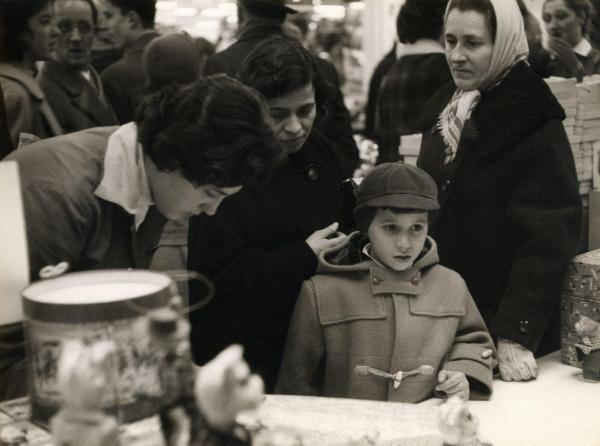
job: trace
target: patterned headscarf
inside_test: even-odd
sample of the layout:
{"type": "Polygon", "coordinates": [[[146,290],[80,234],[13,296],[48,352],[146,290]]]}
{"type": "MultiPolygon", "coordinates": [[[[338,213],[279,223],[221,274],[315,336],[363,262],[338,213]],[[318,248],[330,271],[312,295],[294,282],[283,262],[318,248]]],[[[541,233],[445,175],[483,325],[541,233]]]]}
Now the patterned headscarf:
{"type": "MultiPolygon", "coordinates": [[[[529,50],[525,33],[523,20],[517,2],[513,0],[488,0],[492,5],[496,18],[496,33],[490,63],[481,85],[477,90],[466,91],[457,89],[450,101],[439,117],[438,125],[446,145],[446,154],[445,163],[451,162],[455,157],[464,123],[470,116],[472,111],[478,103],[482,92],[490,89],[499,84],[516,63],[527,58],[529,50]]],[[[453,1],[449,1],[444,18],[446,22],[453,1]]]]}

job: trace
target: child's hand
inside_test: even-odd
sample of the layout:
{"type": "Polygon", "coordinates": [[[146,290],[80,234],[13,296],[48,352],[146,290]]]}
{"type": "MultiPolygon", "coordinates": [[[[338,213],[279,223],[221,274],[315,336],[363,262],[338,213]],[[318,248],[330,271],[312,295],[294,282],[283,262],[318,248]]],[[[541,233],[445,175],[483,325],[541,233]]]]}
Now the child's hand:
{"type": "Polygon", "coordinates": [[[315,254],[317,256],[323,251],[337,246],[347,239],[347,235],[340,233],[336,234],[339,224],[336,222],[325,228],[315,231],[305,241],[315,254]]]}
{"type": "Polygon", "coordinates": [[[465,400],[468,400],[470,394],[468,381],[465,374],[462,372],[447,370],[441,370],[438,374],[438,384],[435,389],[440,392],[444,392],[448,397],[457,396],[465,400]]]}
{"type": "Polygon", "coordinates": [[[194,391],[197,403],[201,411],[212,428],[228,433],[232,427],[239,412],[256,408],[264,399],[264,385],[262,379],[257,375],[251,374],[249,367],[242,357],[243,353],[242,347],[238,345],[232,345],[221,352],[215,358],[199,369],[196,378],[194,391]]]}

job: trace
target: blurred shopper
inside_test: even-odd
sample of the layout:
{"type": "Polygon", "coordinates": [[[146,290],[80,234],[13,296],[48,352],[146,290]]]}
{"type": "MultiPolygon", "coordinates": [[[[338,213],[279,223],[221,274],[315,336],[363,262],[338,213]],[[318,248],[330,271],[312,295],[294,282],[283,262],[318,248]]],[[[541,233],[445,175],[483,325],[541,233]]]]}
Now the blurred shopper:
{"type": "MultiPolygon", "coordinates": [[[[236,42],[224,50],[207,59],[204,69],[204,75],[209,75],[217,73],[225,73],[232,76],[236,74],[243,60],[258,43],[273,35],[284,35],[283,25],[287,14],[296,14],[295,10],[285,5],[285,0],[238,0],[238,9],[241,20],[241,34],[236,42]]],[[[354,141],[350,115],[343,101],[343,96],[341,92],[338,73],[332,64],[319,58],[315,58],[318,76],[332,84],[336,93],[334,98],[327,106],[327,112],[321,115],[315,125],[323,132],[324,136],[333,141],[344,160],[343,171],[346,177],[352,176],[359,163],[358,150],[354,141]]]]}
{"type": "Polygon", "coordinates": [[[123,51],[121,47],[116,44],[114,35],[115,19],[114,12],[108,0],[93,0],[98,13],[97,27],[94,40],[92,47],[91,65],[100,73],[106,68],[120,59],[123,55],[123,51]]]}
{"type": "MultiPolygon", "coordinates": [[[[314,124],[318,114],[326,111],[326,103],[333,93],[317,73],[314,60],[298,41],[280,36],[273,36],[258,44],[242,63],[239,76],[245,84],[256,89],[264,96],[268,111],[268,121],[285,155],[268,180],[254,187],[249,187],[223,205],[214,217],[190,219],[188,268],[207,274],[216,283],[217,295],[208,306],[190,315],[192,325],[191,342],[196,362],[203,363],[232,342],[244,344],[247,360],[265,379],[268,391],[273,389],[280,363],[289,320],[302,282],[316,273],[317,257],[325,248],[337,246],[346,237],[337,233],[342,216],[341,182],[344,177],[335,147],[322,134],[314,124]]],[[[194,303],[195,295],[192,289],[190,300],[194,303]]]]}
{"type": "Polygon", "coordinates": [[[535,72],[542,77],[548,77],[552,75],[551,64],[557,59],[543,45],[543,36],[541,26],[537,19],[529,10],[524,0],[517,0],[518,5],[523,19],[525,31],[529,49],[528,61],[535,72]]]}
{"type": "MultiPolygon", "coordinates": [[[[0,0],[0,40],[3,41],[4,49],[0,63],[0,84],[3,90],[4,100],[13,147],[18,147],[21,133],[41,138],[62,134],[63,130],[34,78],[36,71],[36,62],[50,59],[53,43],[53,12],[50,0],[0,0]]],[[[32,136],[25,136],[29,141],[32,136]]]]}
{"type": "MultiPolygon", "coordinates": [[[[226,75],[198,81],[188,86],[172,85],[144,98],[135,121],[120,127],[99,127],[40,141],[14,151],[8,158],[19,164],[26,222],[31,278],[37,279],[42,267],[68,261],[71,271],[111,268],[147,268],[166,221],[203,213],[213,215],[223,199],[238,192],[244,184],[262,177],[279,151],[269,128],[264,122],[264,109],[255,92],[226,75]]],[[[0,369],[0,399],[24,392],[26,384],[22,373],[23,347],[17,343],[23,336],[21,324],[15,324],[0,341],[0,354],[12,357],[8,369],[0,369]]]]}
{"type": "Polygon", "coordinates": [[[13,144],[10,135],[10,129],[8,124],[4,102],[4,97],[2,89],[0,84],[0,160],[13,150],[13,144]]]}
{"type": "Polygon", "coordinates": [[[490,331],[497,339],[499,366],[502,379],[520,381],[537,377],[537,365],[533,355],[542,355],[558,349],[560,344],[559,302],[563,279],[572,258],[577,252],[581,225],[581,202],[572,151],[561,121],[565,119],[564,111],[546,84],[527,64],[528,47],[521,15],[516,2],[504,0],[450,0],[444,29],[446,54],[454,82],[442,88],[430,102],[424,115],[423,140],[418,165],[433,177],[439,189],[440,212],[430,226],[430,235],[437,240],[441,264],[462,275],[490,331]]]}
{"type": "MultiPolygon", "coordinates": [[[[175,83],[184,85],[192,83],[200,78],[202,60],[195,41],[188,35],[184,33],[174,33],[158,37],[148,44],[143,55],[143,65],[146,81],[146,93],[150,93],[171,84],[175,83]]],[[[167,221],[152,258],[150,269],[162,271],[173,270],[181,270],[187,268],[188,218],[167,221]]]]}
{"type": "Polygon", "coordinates": [[[53,60],[44,63],[37,80],[64,131],[68,133],[99,126],[117,125],[117,121],[113,111],[104,93],[103,85],[99,75],[89,62],[96,24],[97,12],[92,0],[53,0],[55,26],[57,30],[53,60]]]}
{"type": "MultiPolygon", "coordinates": [[[[586,75],[600,73],[600,50],[593,47],[587,37],[591,22],[593,8],[589,0],[546,0],[543,5],[542,17],[549,36],[549,48],[560,57],[568,57],[573,54],[572,65],[577,66],[577,76],[580,80],[581,74],[586,75]]],[[[569,73],[553,72],[554,75],[560,75],[570,78],[569,73]]]]}
{"type": "Polygon", "coordinates": [[[400,136],[416,133],[420,133],[419,120],[426,104],[438,89],[452,79],[446,60],[441,40],[444,11],[448,0],[407,0],[400,10],[397,19],[397,29],[399,41],[404,44],[401,56],[390,69],[382,82],[376,116],[376,140],[379,146],[379,154],[377,163],[390,162],[399,160],[399,150],[400,136]]]}
{"type": "Polygon", "coordinates": [[[198,53],[200,57],[200,65],[201,63],[200,72],[202,73],[204,69],[204,66],[206,62],[207,58],[215,54],[216,50],[216,46],[211,42],[205,38],[201,37],[192,38],[196,46],[198,53]]]}
{"type": "Polygon", "coordinates": [[[104,70],[101,74],[106,94],[120,124],[124,124],[133,120],[135,110],[140,101],[145,80],[144,76],[142,59],[144,49],[150,41],[159,35],[154,29],[154,23],[156,12],[156,0],[107,0],[107,9],[112,16],[112,23],[113,37],[115,45],[123,48],[124,54],[122,58],[104,70]]]}
{"type": "Polygon", "coordinates": [[[591,24],[589,34],[589,39],[592,44],[596,49],[600,49],[600,0],[590,0],[593,7],[592,15],[590,21],[591,24]]]}
{"type": "Polygon", "coordinates": [[[364,133],[365,137],[374,140],[375,138],[375,133],[376,111],[379,98],[379,93],[383,79],[397,59],[396,53],[397,47],[395,42],[391,49],[376,66],[370,80],[367,99],[367,103],[365,109],[365,126],[364,133]]]}

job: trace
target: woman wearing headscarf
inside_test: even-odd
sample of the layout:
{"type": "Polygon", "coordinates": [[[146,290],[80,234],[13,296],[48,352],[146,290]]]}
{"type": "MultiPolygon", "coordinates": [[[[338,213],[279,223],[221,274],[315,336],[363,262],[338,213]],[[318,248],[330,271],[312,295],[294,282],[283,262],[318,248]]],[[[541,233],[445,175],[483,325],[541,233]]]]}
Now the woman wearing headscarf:
{"type": "Polygon", "coordinates": [[[451,0],[446,11],[444,32],[446,56],[454,82],[438,92],[429,105],[423,121],[424,134],[418,165],[432,175],[439,187],[441,211],[430,226],[431,235],[438,241],[441,263],[463,276],[490,330],[497,340],[501,377],[505,380],[528,380],[538,375],[535,357],[558,348],[560,333],[558,321],[559,298],[564,274],[571,258],[577,251],[581,221],[581,205],[572,152],[561,122],[565,117],[564,112],[543,80],[536,75],[527,63],[528,48],[521,15],[516,2],[504,0],[451,0]]]}

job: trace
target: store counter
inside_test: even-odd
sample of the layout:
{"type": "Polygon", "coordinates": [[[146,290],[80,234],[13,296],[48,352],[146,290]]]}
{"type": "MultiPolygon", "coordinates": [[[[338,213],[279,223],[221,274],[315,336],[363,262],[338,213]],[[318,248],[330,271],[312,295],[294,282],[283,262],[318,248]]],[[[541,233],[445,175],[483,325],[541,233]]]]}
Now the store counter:
{"type": "MultiPolygon", "coordinates": [[[[479,430],[481,439],[497,446],[600,446],[600,383],[589,383],[581,380],[581,370],[560,363],[560,353],[556,352],[538,360],[539,378],[528,382],[512,382],[494,381],[494,393],[490,401],[469,401],[468,408],[479,419],[479,430]]],[[[343,426],[346,435],[362,431],[367,438],[385,441],[401,431],[408,440],[394,443],[398,444],[441,445],[435,422],[436,406],[443,402],[438,399],[432,399],[417,405],[338,399],[268,395],[260,413],[261,423],[269,427],[277,424],[278,420],[292,420],[291,427],[309,426],[314,431],[320,430],[328,431],[323,438],[343,437],[333,425],[343,426]]],[[[10,423],[18,427],[28,427],[32,445],[43,446],[52,444],[47,434],[24,420],[28,412],[26,399],[0,403],[0,428],[10,423]]],[[[122,427],[122,445],[153,446],[162,444],[156,417],[122,427]]]]}

